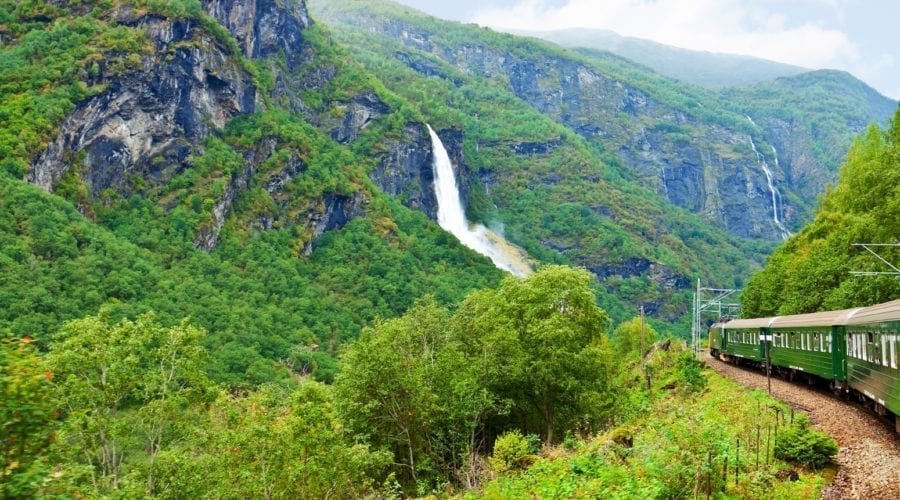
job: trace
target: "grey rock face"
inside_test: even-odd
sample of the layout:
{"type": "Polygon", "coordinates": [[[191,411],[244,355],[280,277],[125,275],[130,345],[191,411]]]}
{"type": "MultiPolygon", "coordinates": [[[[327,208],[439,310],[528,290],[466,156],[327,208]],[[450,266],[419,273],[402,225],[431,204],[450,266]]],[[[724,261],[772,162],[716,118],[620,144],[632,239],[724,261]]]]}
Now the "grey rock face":
{"type": "Polygon", "coordinates": [[[192,21],[172,22],[158,17],[148,16],[138,20],[136,25],[145,29],[161,54],[180,42],[193,39],[196,43],[175,48],[167,62],[155,57],[144,58],[138,71],[124,76],[108,75],[108,90],[82,104],[64,121],[57,136],[45,152],[37,157],[27,179],[50,192],[55,183],[73,164],[72,157],[82,158],[79,168],[95,195],[108,187],[127,193],[130,176],[136,175],[161,181],[171,176],[173,165],[176,170],[202,139],[237,115],[256,110],[258,97],[252,80],[224,49],[211,39],[192,21]]]}
{"type": "Polygon", "coordinates": [[[691,284],[689,279],[676,273],[666,266],[641,258],[630,258],[620,263],[604,265],[593,265],[588,268],[602,280],[612,277],[628,278],[639,276],[647,276],[662,288],[666,290],[681,290],[690,288],[691,284]]]}
{"type": "Polygon", "coordinates": [[[404,137],[387,145],[389,149],[387,153],[382,155],[371,174],[373,180],[383,192],[398,197],[409,207],[420,210],[435,221],[437,216],[437,203],[433,187],[434,177],[432,165],[433,159],[431,139],[422,124],[408,124],[404,130],[404,137]]]}
{"type": "Polygon", "coordinates": [[[261,58],[282,52],[289,57],[300,52],[303,46],[302,31],[311,25],[305,0],[282,1],[274,0],[203,0],[203,5],[206,11],[215,18],[233,34],[245,56],[249,58],[261,58]]]}
{"type": "Polygon", "coordinates": [[[364,214],[366,201],[365,197],[360,192],[350,196],[328,194],[316,208],[315,213],[309,215],[307,219],[312,230],[312,237],[304,248],[304,254],[308,256],[312,254],[314,241],[325,232],[343,227],[351,220],[364,214]]]}
{"type": "MultiPolygon", "coordinates": [[[[60,132],[43,153],[36,158],[26,179],[49,191],[68,170],[75,168],[95,196],[109,188],[126,196],[135,190],[132,180],[141,179],[141,183],[162,184],[185,169],[190,155],[202,154],[203,140],[239,115],[259,111],[263,99],[248,72],[229,48],[204,30],[198,21],[173,20],[151,15],[136,17],[133,10],[125,7],[115,13],[121,22],[144,30],[155,46],[154,54],[143,57],[140,67],[126,74],[108,74],[103,67],[96,82],[109,86],[104,92],[81,103],[60,127],[60,132]]],[[[245,58],[262,58],[283,53],[289,69],[311,55],[306,51],[302,32],[311,25],[304,0],[203,0],[204,9],[232,32],[245,58]]],[[[236,200],[255,183],[261,184],[281,208],[295,201],[283,193],[288,182],[307,168],[299,156],[280,160],[278,169],[260,174],[260,167],[278,150],[275,139],[266,139],[243,152],[244,168],[231,176],[214,205],[210,220],[201,225],[193,243],[199,248],[210,250],[217,245],[221,231],[236,200]]],[[[293,223],[305,227],[310,237],[303,251],[311,253],[315,239],[326,231],[342,227],[351,219],[364,213],[366,198],[362,193],[347,196],[327,193],[319,200],[314,200],[290,222],[273,213],[262,213],[250,224],[260,231],[293,223]]],[[[345,118],[335,132],[337,140],[352,141],[369,121],[390,111],[374,94],[363,94],[349,101],[345,118]]],[[[298,110],[303,105],[276,84],[273,94],[295,100],[290,105],[298,110]]]]}
{"type": "Polygon", "coordinates": [[[338,126],[331,130],[330,136],[337,142],[346,144],[356,139],[360,131],[364,128],[374,119],[389,113],[391,109],[385,104],[372,92],[365,92],[354,97],[347,103],[338,107],[338,109],[343,109],[346,113],[338,126]]]}

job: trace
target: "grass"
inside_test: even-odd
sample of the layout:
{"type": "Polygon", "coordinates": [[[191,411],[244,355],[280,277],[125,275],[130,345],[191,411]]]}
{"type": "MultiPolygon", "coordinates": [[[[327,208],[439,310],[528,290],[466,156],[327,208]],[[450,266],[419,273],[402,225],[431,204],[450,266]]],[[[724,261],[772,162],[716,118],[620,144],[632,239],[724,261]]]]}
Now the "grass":
{"type": "Polygon", "coordinates": [[[708,483],[711,498],[817,498],[834,473],[833,467],[818,471],[808,470],[772,458],[767,431],[774,433],[779,413],[783,415],[787,407],[760,391],[747,389],[709,370],[702,371],[708,385],[700,393],[690,393],[662,358],[656,361],[661,373],[671,373],[653,384],[653,401],[646,399],[646,391],[631,394],[646,408],[605,434],[577,441],[567,449],[563,446],[543,451],[533,465],[524,471],[501,474],[486,484],[481,491],[466,496],[494,499],[513,498],[677,498],[706,496],[708,483]],[[795,471],[799,477],[796,481],[783,479],[788,471],[795,471]],[[756,426],[761,430],[757,466],[756,426]],[[727,467],[727,479],[722,476],[727,467]]]}

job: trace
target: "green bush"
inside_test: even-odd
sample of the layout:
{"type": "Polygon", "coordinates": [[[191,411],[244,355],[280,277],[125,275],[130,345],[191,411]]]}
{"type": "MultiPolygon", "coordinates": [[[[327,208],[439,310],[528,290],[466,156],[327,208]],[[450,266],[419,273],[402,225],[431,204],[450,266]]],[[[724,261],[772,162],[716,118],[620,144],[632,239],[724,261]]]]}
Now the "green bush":
{"type": "Polygon", "coordinates": [[[518,468],[522,463],[524,458],[529,454],[530,448],[528,440],[519,430],[507,431],[496,439],[494,446],[493,456],[490,459],[491,468],[496,472],[503,472],[518,468]]]}
{"type": "Polygon", "coordinates": [[[703,368],[703,364],[693,356],[691,352],[683,352],[678,359],[678,372],[681,380],[686,388],[691,392],[699,392],[706,388],[707,381],[702,372],[703,368]]]}
{"type": "Polygon", "coordinates": [[[811,468],[820,468],[831,461],[834,456],[838,451],[838,447],[834,439],[823,433],[811,429],[807,418],[802,415],[787,430],[777,436],[774,446],[774,455],[778,458],[788,461],[795,462],[811,468]]]}

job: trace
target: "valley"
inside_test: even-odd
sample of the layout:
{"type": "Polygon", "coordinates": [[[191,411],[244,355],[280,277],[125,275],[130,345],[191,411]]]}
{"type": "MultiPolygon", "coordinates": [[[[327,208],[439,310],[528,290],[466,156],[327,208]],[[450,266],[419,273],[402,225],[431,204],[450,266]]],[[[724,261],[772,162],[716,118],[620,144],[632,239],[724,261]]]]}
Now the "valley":
{"type": "MultiPolygon", "coordinates": [[[[762,78],[704,87],[585,43],[568,46],[443,20],[387,0],[0,0],[0,422],[4,422],[0,497],[400,497],[474,494],[495,497],[612,494],[683,496],[696,492],[701,449],[727,464],[728,443],[749,431],[749,420],[720,421],[711,409],[730,393],[743,408],[772,401],[727,384],[686,353],[694,283],[746,290],[741,303],[748,314],[794,313],[890,300],[899,293],[895,280],[878,278],[864,284],[843,279],[847,261],[869,270],[874,265],[847,249],[849,238],[896,241],[896,104],[848,73],[761,64],[762,78]],[[668,416],[710,413],[699,434],[668,416]],[[660,467],[677,456],[682,470],[669,478],[660,467]],[[675,448],[654,451],[667,438],[675,448]],[[590,482],[573,479],[590,469],[590,482]]],[[[746,475],[732,488],[720,479],[715,488],[732,495],[756,494],[779,471],[797,467],[775,457],[768,477],[746,475]]],[[[783,495],[819,494],[824,484],[820,470],[804,469],[800,483],[776,482],[783,495]]]]}

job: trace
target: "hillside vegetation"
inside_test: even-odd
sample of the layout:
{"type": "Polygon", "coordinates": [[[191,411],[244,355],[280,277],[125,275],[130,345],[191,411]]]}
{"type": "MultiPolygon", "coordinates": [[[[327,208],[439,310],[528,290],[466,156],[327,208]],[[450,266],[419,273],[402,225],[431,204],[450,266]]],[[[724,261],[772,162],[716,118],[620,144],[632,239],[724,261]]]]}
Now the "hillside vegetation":
{"type": "MultiPolygon", "coordinates": [[[[862,248],[853,245],[858,243],[897,244],[900,233],[900,110],[886,131],[874,126],[854,142],[841,169],[838,183],[822,196],[820,209],[811,223],[774,252],[763,269],[750,279],[742,295],[743,314],[747,317],[802,313],[865,306],[896,299],[900,294],[900,280],[891,275],[871,276],[853,276],[851,271],[874,272],[891,272],[890,268],[862,248]]],[[[900,255],[895,247],[872,247],[896,266],[900,255]]]]}
{"type": "MultiPolygon", "coordinates": [[[[454,312],[424,299],[399,318],[378,322],[345,350],[342,370],[332,387],[300,375],[248,391],[229,391],[210,379],[204,331],[184,322],[166,328],[149,312],[132,320],[113,320],[108,311],[64,324],[42,357],[29,338],[0,343],[0,418],[3,422],[2,496],[247,497],[294,498],[469,494],[489,497],[622,495],[685,496],[698,489],[708,475],[710,487],[734,495],[755,494],[767,487],[789,496],[814,494],[822,478],[807,471],[800,483],[780,482],[778,472],[790,466],[769,456],[776,445],[768,438],[757,447],[748,445],[756,424],[768,430],[775,425],[773,408],[784,409],[759,393],[749,394],[709,373],[674,339],[649,346],[656,333],[636,320],[618,328],[612,343],[603,330],[607,315],[596,306],[587,272],[552,265],[524,280],[508,277],[498,287],[470,294],[454,312]],[[544,457],[561,454],[553,448],[561,441],[566,450],[559,459],[533,457],[543,441],[544,457]],[[727,460],[737,483],[718,475],[727,460]],[[751,452],[762,456],[756,466],[751,452]]],[[[310,368],[309,350],[294,352],[289,362],[310,368]]]]}

